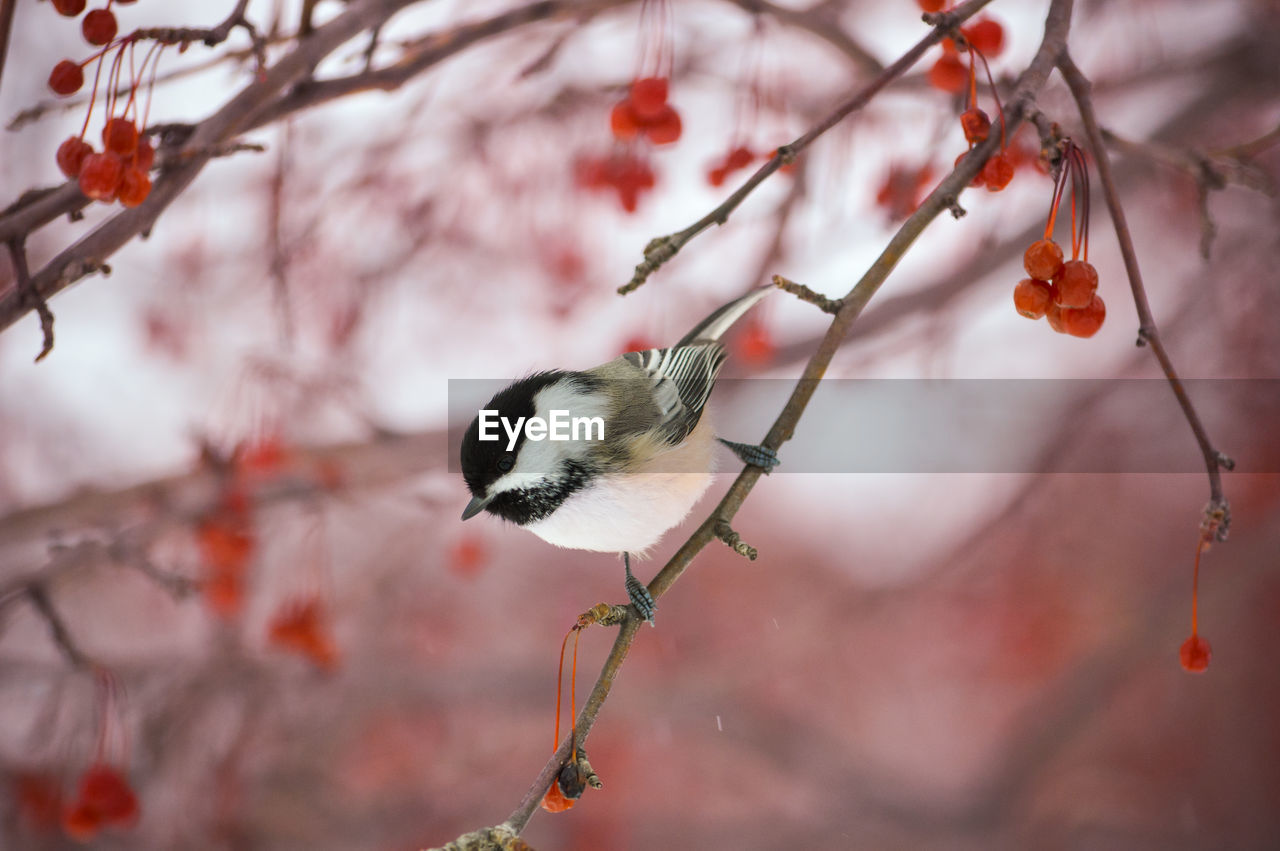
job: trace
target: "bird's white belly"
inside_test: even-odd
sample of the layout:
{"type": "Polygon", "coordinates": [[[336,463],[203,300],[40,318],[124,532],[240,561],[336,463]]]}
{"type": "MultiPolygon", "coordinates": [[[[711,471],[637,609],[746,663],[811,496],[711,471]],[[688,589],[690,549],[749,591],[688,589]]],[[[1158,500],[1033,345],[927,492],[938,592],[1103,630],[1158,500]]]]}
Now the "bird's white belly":
{"type": "Polygon", "coordinates": [[[682,521],[708,487],[712,478],[709,472],[692,473],[646,473],[601,477],[587,487],[573,494],[549,516],[524,527],[551,544],[563,547],[595,551],[624,552],[640,555],[659,540],[665,532],[682,521]]]}

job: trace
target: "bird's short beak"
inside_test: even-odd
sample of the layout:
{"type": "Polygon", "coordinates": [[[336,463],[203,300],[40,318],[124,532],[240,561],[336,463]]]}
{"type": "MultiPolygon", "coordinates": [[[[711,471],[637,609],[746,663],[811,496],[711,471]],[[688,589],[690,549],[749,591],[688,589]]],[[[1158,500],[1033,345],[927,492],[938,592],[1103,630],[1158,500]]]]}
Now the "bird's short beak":
{"type": "Polygon", "coordinates": [[[461,517],[463,521],[469,519],[484,510],[488,504],[492,501],[493,496],[487,497],[473,497],[464,510],[461,517]]]}

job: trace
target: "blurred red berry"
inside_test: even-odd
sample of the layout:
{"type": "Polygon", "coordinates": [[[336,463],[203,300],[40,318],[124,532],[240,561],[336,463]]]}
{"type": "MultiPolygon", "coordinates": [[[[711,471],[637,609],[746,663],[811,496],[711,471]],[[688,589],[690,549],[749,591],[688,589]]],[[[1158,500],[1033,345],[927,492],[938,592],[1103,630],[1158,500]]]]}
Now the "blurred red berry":
{"type": "Polygon", "coordinates": [[[1045,281],[1053,280],[1059,273],[1063,265],[1063,251],[1054,241],[1047,239],[1041,239],[1031,244],[1024,253],[1024,267],[1030,277],[1045,281]]]}
{"type": "Polygon", "coordinates": [[[62,826],[67,835],[79,841],[86,841],[94,837],[101,828],[102,821],[99,815],[91,808],[81,802],[77,802],[65,808],[62,819],[62,826]]]}
{"type": "Polygon", "coordinates": [[[929,13],[935,13],[941,11],[947,4],[948,0],[917,0],[919,6],[922,11],[929,13]]]}
{"type": "Polygon", "coordinates": [[[113,13],[108,9],[96,9],[87,13],[82,22],[82,35],[90,45],[107,45],[114,39],[117,33],[117,22],[113,13]]]}
{"type": "Polygon", "coordinates": [[[1082,308],[1061,307],[1061,320],[1064,332],[1072,336],[1083,338],[1092,337],[1100,329],[1104,322],[1106,314],[1105,304],[1100,296],[1094,294],[1088,304],[1082,308]]]}
{"type": "Polygon", "coordinates": [[[314,596],[283,604],[268,626],[268,640],[287,651],[296,653],[308,659],[318,667],[326,670],[336,668],[338,661],[338,650],[330,633],[328,612],[323,607],[318,597],[314,596]]]}
{"type": "Polygon", "coordinates": [[[749,321],[743,332],[737,339],[735,354],[749,365],[758,367],[766,365],[772,361],[776,352],[776,348],[768,331],[760,321],[749,321]]]}
{"type": "Polygon", "coordinates": [[[655,77],[637,79],[631,84],[630,99],[636,114],[645,121],[657,119],[667,104],[669,85],[667,78],[655,77]]]}
{"type": "Polygon", "coordinates": [[[56,161],[59,168],[66,177],[75,179],[79,176],[85,159],[94,152],[92,146],[79,137],[72,136],[65,140],[59,147],[56,154],[56,161]]]}
{"type": "Polygon", "coordinates": [[[122,175],[122,163],[117,155],[107,152],[90,154],[85,157],[79,176],[80,189],[89,199],[107,201],[113,198],[122,175]]]}
{"type": "Polygon", "coordinates": [[[132,155],[137,149],[139,133],[136,126],[130,121],[121,117],[116,117],[108,120],[103,126],[102,135],[105,150],[126,157],[132,155]]]}
{"type": "Polygon", "coordinates": [[[141,135],[138,140],[137,147],[134,154],[134,160],[136,167],[145,172],[149,171],[154,164],[155,154],[155,149],[149,137],[145,135],[141,135]]]}
{"type": "Polygon", "coordinates": [[[635,138],[640,132],[641,122],[630,99],[625,99],[614,106],[610,116],[610,125],[613,136],[620,141],[628,141],[635,138]]]}
{"type": "Polygon", "coordinates": [[[967,27],[962,28],[962,32],[971,45],[988,59],[997,57],[1002,51],[1004,44],[1004,30],[1001,24],[991,18],[982,18],[967,27]]]}
{"type": "Polygon", "coordinates": [[[1046,311],[1052,300],[1052,294],[1051,285],[1044,281],[1031,278],[1025,278],[1016,285],[1014,292],[1014,302],[1015,308],[1019,314],[1031,319],[1038,319],[1045,315],[1046,311]]]}
{"type": "Polygon", "coordinates": [[[983,167],[982,174],[987,190],[993,192],[998,192],[1004,189],[1011,181],[1015,172],[1014,166],[1007,155],[1003,152],[999,152],[991,157],[983,167]]]}
{"type": "Polygon", "coordinates": [[[78,16],[85,8],[86,4],[86,0],[52,0],[52,4],[56,11],[63,16],[72,17],[78,16]]]}
{"type": "Polygon", "coordinates": [[[727,176],[727,170],[722,167],[714,167],[707,170],[707,180],[710,185],[717,188],[723,184],[727,176]]]}
{"type": "Polygon", "coordinates": [[[751,150],[745,146],[738,146],[729,152],[726,162],[726,166],[732,170],[741,169],[751,164],[755,157],[751,150]]]}
{"type": "Polygon", "coordinates": [[[1180,665],[1187,671],[1194,673],[1202,673],[1206,671],[1209,665],[1212,651],[1209,642],[1194,632],[1181,646],[1179,652],[1180,665]]]}
{"type": "Polygon", "coordinates": [[[976,107],[971,107],[961,114],[960,119],[966,140],[972,144],[976,144],[985,140],[989,134],[991,123],[989,118],[984,111],[976,107]]]}
{"type": "Polygon", "coordinates": [[[64,59],[57,63],[52,70],[48,82],[50,89],[58,95],[65,96],[73,94],[83,86],[84,76],[81,66],[73,61],[64,59]]]}
{"type": "Polygon", "coordinates": [[[967,87],[969,76],[969,70],[955,55],[945,54],[935,62],[928,72],[928,79],[931,85],[940,90],[951,93],[960,93],[967,87]]]}
{"type": "Polygon", "coordinates": [[[96,763],[88,769],[82,777],[79,792],[80,803],[92,809],[104,825],[130,826],[137,820],[139,807],[136,795],[122,772],[105,763],[96,763]]]}
{"type": "Polygon", "coordinates": [[[478,574],[483,568],[488,560],[488,551],[484,544],[483,540],[475,536],[467,536],[460,539],[454,544],[449,553],[448,564],[450,571],[460,576],[469,577],[478,574]]]}
{"type": "Polygon", "coordinates": [[[62,813],[63,803],[61,786],[52,776],[42,773],[21,772],[14,777],[13,788],[13,798],[24,820],[32,827],[44,831],[57,829],[62,813]]]}
{"type": "Polygon", "coordinates": [[[668,105],[663,107],[656,117],[646,126],[645,131],[651,142],[656,145],[672,144],[680,138],[682,133],[682,123],[679,115],[674,108],[668,105]]]}
{"type": "Polygon", "coordinates": [[[1071,260],[1064,263],[1058,275],[1054,276],[1053,281],[1057,290],[1056,302],[1063,307],[1082,308],[1089,304],[1098,287],[1098,275],[1092,264],[1081,260],[1071,260]]]}

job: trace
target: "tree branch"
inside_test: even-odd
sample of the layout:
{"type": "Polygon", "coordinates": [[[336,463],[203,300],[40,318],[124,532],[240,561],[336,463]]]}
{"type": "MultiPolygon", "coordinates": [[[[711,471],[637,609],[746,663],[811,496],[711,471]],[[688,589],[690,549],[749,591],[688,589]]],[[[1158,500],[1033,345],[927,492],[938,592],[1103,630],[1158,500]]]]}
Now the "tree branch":
{"type": "Polygon", "coordinates": [[[1228,504],[1223,495],[1220,468],[1230,469],[1235,465],[1226,455],[1215,449],[1162,341],[1147,297],[1130,231],[1114,180],[1100,127],[1092,103],[1091,84],[1064,49],[1058,60],[1058,66],[1077,104],[1098,172],[1129,280],[1139,320],[1138,345],[1149,345],[1167,379],[1199,446],[1205,461],[1210,487],[1210,509],[1228,511],[1228,504]]]}

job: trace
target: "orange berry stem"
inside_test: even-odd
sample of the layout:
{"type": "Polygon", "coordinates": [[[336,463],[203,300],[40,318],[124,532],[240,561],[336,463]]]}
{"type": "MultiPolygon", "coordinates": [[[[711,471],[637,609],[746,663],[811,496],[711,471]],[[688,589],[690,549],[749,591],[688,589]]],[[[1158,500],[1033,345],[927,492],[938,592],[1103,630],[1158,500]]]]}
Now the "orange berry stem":
{"type": "Polygon", "coordinates": [[[120,74],[124,52],[124,45],[122,41],[118,46],[111,68],[108,79],[107,108],[108,119],[114,115],[120,74]]]}
{"type": "Polygon", "coordinates": [[[560,720],[561,716],[561,699],[563,672],[563,661],[568,638],[573,628],[565,634],[562,644],[557,672],[556,705],[553,747],[553,753],[559,745],[560,720]]]}
{"type": "Polygon", "coordinates": [[[1056,217],[1065,188],[1068,169],[1065,162],[1058,176],[1051,199],[1051,205],[1045,232],[1044,239],[1050,240],[1056,223],[1056,217]]]}
{"type": "Polygon", "coordinates": [[[969,55],[969,89],[966,107],[971,108],[976,107],[977,98],[975,56],[976,51],[970,44],[969,55]]]}
{"type": "Polygon", "coordinates": [[[146,104],[144,108],[140,130],[145,130],[148,121],[160,58],[166,45],[157,42],[155,45],[155,57],[151,69],[150,78],[147,85],[147,97],[146,104]]]}
{"type": "MultiPolygon", "coordinates": [[[[121,112],[122,117],[127,117],[130,110],[135,104],[135,98],[137,90],[137,69],[135,63],[135,48],[136,42],[130,41],[128,44],[128,51],[129,55],[128,60],[131,83],[129,96],[124,108],[121,112]]],[[[134,114],[136,118],[136,108],[134,114]]]]}
{"type": "Polygon", "coordinates": [[[576,736],[576,667],[579,641],[582,628],[574,626],[575,643],[572,660],[571,673],[571,703],[570,734],[573,740],[571,755],[571,761],[576,763],[577,759],[576,736]]]}
{"type": "Polygon", "coordinates": [[[996,110],[1000,120],[1001,136],[1001,151],[1003,152],[1006,148],[1006,124],[1003,109],[989,65],[984,55],[970,44],[971,53],[976,53],[982,61],[986,75],[988,79],[993,98],[996,104],[996,110]]]}
{"type": "Polygon", "coordinates": [[[1197,635],[1198,629],[1198,578],[1200,563],[1200,559],[1203,549],[1205,541],[1202,534],[1198,541],[1194,560],[1193,569],[1192,605],[1191,618],[1191,631],[1193,636],[1197,635]]]}
{"type": "Polygon", "coordinates": [[[89,105],[79,138],[83,139],[87,131],[92,116],[98,90],[103,62],[103,58],[106,48],[99,52],[97,56],[98,62],[94,77],[94,82],[89,101],[89,105]]]}

